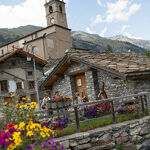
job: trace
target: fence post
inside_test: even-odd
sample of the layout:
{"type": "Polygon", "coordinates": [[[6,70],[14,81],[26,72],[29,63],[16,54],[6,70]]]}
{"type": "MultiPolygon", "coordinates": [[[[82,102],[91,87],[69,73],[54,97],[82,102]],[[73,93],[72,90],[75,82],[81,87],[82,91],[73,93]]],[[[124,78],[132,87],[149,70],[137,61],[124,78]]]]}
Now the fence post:
{"type": "Polygon", "coordinates": [[[145,116],[144,104],[142,96],[140,96],[141,104],[142,110],[142,112],[145,116]]]}
{"type": "Polygon", "coordinates": [[[146,107],[148,108],[147,98],[145,94],[144,96],[144,99],[146,107]]]}
{"type": "Polygon", "coordinates": [[[112,118],[114,125],[116,122],[115,113],[114,108],[113,101],[110,102],[111,106],[112,118]]]}
{"type": "Polygon", "coordinates": [[[78,113],[78,108],[76,107],[74,107],[75,115],[76,124],[77,132],[80,132],[80,126],[78,113]]]}

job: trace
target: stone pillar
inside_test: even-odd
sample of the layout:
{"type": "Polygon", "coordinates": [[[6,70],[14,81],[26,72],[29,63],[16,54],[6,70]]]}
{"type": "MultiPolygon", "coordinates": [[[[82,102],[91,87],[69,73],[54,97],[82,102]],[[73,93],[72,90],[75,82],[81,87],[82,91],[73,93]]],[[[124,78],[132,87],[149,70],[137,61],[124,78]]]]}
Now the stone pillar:
{"type": "Polygon", "coordinates": [[[89,101],[93,101],[96,100],[96,94],[94,84],[93,71],[91,70],[87,70],[89,71],[85,72],[86,82],[88,97],[89,101]]]}
{"type": "Polygon", "coordinates": [[[64,87],[65,91],[65,95],[67,96],[71,96],[72,99],[73,97],[72,89],[71,82],[71,77],[67,75],[64,75],[65,83],[66,87],[64,87]]]}

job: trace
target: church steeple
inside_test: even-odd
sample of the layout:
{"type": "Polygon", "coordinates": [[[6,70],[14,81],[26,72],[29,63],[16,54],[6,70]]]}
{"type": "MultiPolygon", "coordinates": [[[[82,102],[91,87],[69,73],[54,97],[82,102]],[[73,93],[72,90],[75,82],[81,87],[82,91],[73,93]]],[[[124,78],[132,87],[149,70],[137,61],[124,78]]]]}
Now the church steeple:
{"type": "Polygon", "coordinates": [[[45,6],[46,12],[47,26],[53,25],[54,24],[59,25],[63,27],[68,28],[66,16],[65,4],[63,0],[51,0],[48,2],[46,2],[45,6]]]}

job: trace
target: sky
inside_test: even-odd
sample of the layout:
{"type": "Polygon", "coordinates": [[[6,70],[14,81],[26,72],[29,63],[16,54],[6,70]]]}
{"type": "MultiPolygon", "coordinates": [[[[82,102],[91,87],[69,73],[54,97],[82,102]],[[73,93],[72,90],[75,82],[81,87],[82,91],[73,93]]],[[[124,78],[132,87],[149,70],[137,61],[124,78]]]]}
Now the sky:
{"type": "MultiPolygon", "coordinates": [[[[93,34],[97,34],[103,37],[110,37],[121,34],[125,35],[131,38],[150,40],[150,0],[66,0],[66,8],[68,24],[69,28],[73,31],[82,31],[87,32],[93,34]]],[[[44,6],[45,0],[0,0],[0,28],[12,28],[27,25],[33,25],[46,27],[46,23],[45,10],[44,6]]]]}

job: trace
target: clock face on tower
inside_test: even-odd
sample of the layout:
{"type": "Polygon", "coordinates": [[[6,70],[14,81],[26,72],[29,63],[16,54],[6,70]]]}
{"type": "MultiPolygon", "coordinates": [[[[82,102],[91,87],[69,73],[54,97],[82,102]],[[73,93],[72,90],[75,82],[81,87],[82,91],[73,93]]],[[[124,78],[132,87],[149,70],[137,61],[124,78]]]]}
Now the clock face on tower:
{"type": "Polygon", "coordinates": [[[55,19],[54,18],[50,18],[50,23],[53,24],[55,23],[55,19]]]}

